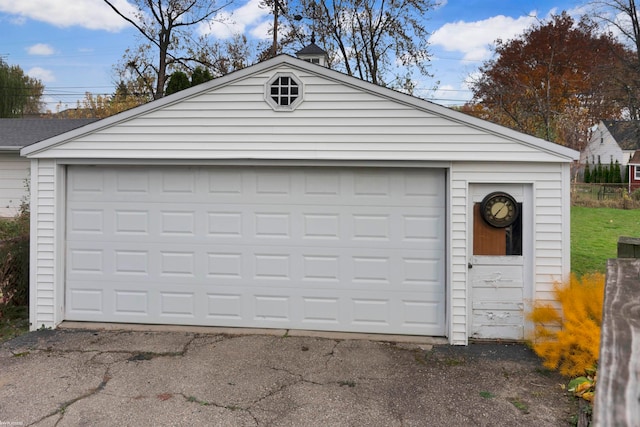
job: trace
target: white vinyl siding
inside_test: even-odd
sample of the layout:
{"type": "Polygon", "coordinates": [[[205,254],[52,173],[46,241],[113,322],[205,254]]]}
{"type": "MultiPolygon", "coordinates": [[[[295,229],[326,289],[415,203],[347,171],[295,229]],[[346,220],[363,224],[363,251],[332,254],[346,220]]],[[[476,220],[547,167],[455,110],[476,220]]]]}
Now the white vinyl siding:
{"type": "MultiPolygon", "coordinates": [[[[472,231],[467,213],[469,184],[486,183],[514,183],[531,184],[533,188],[533,242],[523,242],[523,247],[525,260],[532,259],[532,271],[525,274],[525,280],[530,280],[534,299],[542,301],[551,301],[553,297],[552,292],[554,283],[567,279],[570,269],[568,251],[570,217],[566,202],[569,192],[568,165],[527,163],[523,164],[509,163],[467,163],[453,164],[451,175],[452,199],[451,238],[452,271],[451,286],[453,311],[451,322],[451,339],[454,343],[466,340],[466,320],[468,305],[467,296],[468,248],[472,231]]],[[[530,301],[525,301],[526,308],[530,301]]]]}
{"type": "Polygon", "coordinates": [[[511,161],[515,159],[526,159],[530,161],[558,161],[558,157],[510,139],[407,105],[377,96],[352,87],[288,68],[277,71],[295,73],[305,84],[304,100],[293,113],[273,111],[264,100],[264,85],[272,74],[266,73],[253,76],[182,101],[83,136],[37,155],[43,157],[82,158],[89,156],[103,158],[145,158],[152,149],[156,159],[228,158],[305,159],[320,151],[325,160],[359,159],[364,160],[409,160],[448,161],[454,158],[461,160],[511,161]]]}
{"type": "Polygon", "coordinates": [[[61,321],[59,309],[56,305],[57,265],[59,260],[56,256],[56,207],[59,201],[56,189],[57,167],[54,161],[48,160],[32,160],[31,165],[32,170],[31,175],[31,227],[30,260],[31,265],[37,267],[30,270],[30,321],[32,330],[42,327],[53,327],[61,321]]]}
{"type": "Polygon", "coordinates": [[[467,246],[469,229],[467,213],[468,193],[468,181],[464,178],[464,174],[456,172],[457,167],[453,166],[451,170],[451,203],[450,226],[450,257],[451,261],[450,274],[450,311],[449,324],[450,342],[454,344],[461,344],[466,345],[468,337],[467,324],[468,313],[467,308],[469,293],[467,287],[468,261],[467,246]]]}
{"type": "Polygon", "coordinates": [[[28,197],[26,182],[29,177],[29,160],[25,158],[21,158],[18,151],[13,152],[0,152],[0,217],[13,217],[18,213],[22,202],[28,197]]]}

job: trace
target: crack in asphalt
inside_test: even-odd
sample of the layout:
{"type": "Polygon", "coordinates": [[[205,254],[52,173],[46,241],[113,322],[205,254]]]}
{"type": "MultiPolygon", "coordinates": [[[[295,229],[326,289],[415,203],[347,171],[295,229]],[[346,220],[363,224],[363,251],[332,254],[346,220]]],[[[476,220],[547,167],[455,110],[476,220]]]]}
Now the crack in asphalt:
{"type": "Polygon", "coordinates": [[[185,356],[187,353],[191,345],[200,335],[198,334],[193,334],[189,340],[185,343],[181,352],[181,356],[185,356]]]}
{"type": "Polygon", "coordinates": [[[250,412],[251,407],[246,407],[231,405],[225,405],[219,404],[215,402],[204,401],[199,399],[194,396],[187,396],[183,393],[179,393],[186,401],[190,403],[195,403],[204,406],[210,406],[231,411],[241,411],[245,412],[252,417],[254,421],[256,426],[258,426],[259,422],[257,418],[250,412]]]}
{"type": "MultiPolygon", "coordinates": [[[[71,406],[78,402],[91,397],[103,391],[112,378],[109,372],[112,366],[117,363],[142,362],[158,357],[184,357],[188,352],[196,340],[208,335],[196,334],[191,335],[180,351],[174,352],[138,352],[127,350],[68,349],[56,349],[52,345],[32,347],[29,351],[21,353],[11,353],[16,357],[30,354],[34,352],[56,353],[60,355],[94,353],[86,362],[84,366],[94,364],[106,365],[101,382],[94,388],[62,403],[53,411],[29,425],[33,426],[49,418],[59,416],[53,425],[57,426],[63,421],[68,410],[71,406]],[[129,358],[107,362],[96,362],[97,358],[106,354],[131,355],[129,358]]],[[[317,382],[305,377],[304,373],[298,373],[282,367],[266,366],[267,369],[282,372],[290,376],[290,380],[276,388],[272,389],[245,406],[225,404],[201,400],[193,396],[188,396],[183,393],[166,393],[171,395],[182,396],[186,401],[205,406],[211,406],[231,411],[243,411],[252,418],[256,426],[261,425],[258,417],[252,412],[259,403],[282,392],[293,386],[303,383],[320,386],[330,383],[340,384],[340,381],[331,381],[327,383],[317,382]]],[[[328,369],[330,361],[336,356],[336,349],[342,340],[334,340],[331,350],[323,355],[326,359],[323,368],[328,369]]],[[[244,337],[240,335],[219,335],[217,340],[206,343],[207,345],[244,337]]],[[[94,345],[103,340],[104,337],[100,336],[90,343],[94,345]]],[[[122,331],[115,334],[119,336],[129,332],[122,331]]],[[[136,398],[141,396],[132,397],[128,398],[136,398]]]]}
{"type": "MultiPolygon", "coordinates": [[[[150,360],[157,357],[183,357],[186,355],[194,341],[202,336],[201,334],[191,334],[190,339],[182,346],[182,350],[177,352],[133,352],[129,350],[107,350],[85,349],[57,349],[50,345],[45,347],[39,346],[32,347],[27,351],[18,353],[11,351],[13,357],[27,356],[34,352],[55,353],[63,356],[67,354],[77,354],[94,353],[85,363],[85,365],[98,364],[106,365],[102,380],[96,387],[78,396],[59,404],[55,410],[45,415],[39,419],[28,425],[33,426],[49,418],[59,416],[54,425],[56,426],[63,421],[65,413],[74,404],[80,401],[91,397],[104,390],[107,384],[112,378],[109,372],[113,364],[125,362],[150,360]],[[96,358],[106,354],[132,355],[129,358],[105,363],[104,362],[96,363],[96,358]]],[[[181,395],[187,400],[202,404],[210,405],[229,410],[247,410],[244,408],[227,405],[220,405],[213,402],[207,402],[196,400],[181,393],[175,393],[175,395],[181,395]]],[[[90,344],[97,344],[103,337],[99,337],[90,344]]],[[[258,426],[258,420],[248,411],[247,412],[254,420],[258,426]]],[[[120,335],[128,333],[127,331],[119,331],[115,335],[120,335]]],[[[221,336],[221,341],[232,337],[221,336]]]]}
{"type": "Polygon", "coordinates": [[[327,358],[325,362],[325,369],[328,369],[329,364],[331,360],[335,357],[335,352],[340,342],[341,341],[335,340],[334,339],[334,344],[331,350],[331,351],[324,355],[327,357],[327,358]]]}
{"type": "Polygon", "coordinates": [[[53,426],[57,426],[64,418],[66,412],[69,407],[77,402],[90,397],[100,392],[104,389],[111,378],[109,374],[110,366],[107,366],[103,375],[102,380],[98,385],[98,386],[84,393],[79,396],[64,402],[58,406],[56,410],[44,416],[30,424],[28,426],[36,425],[45,420],[52,417],[58,415],[58,419],[53,426]]]}
{"type": "MultiPolygon", "coordinates": [[[[237,405],[226,405],[214,402],[202,400],[194,396],[188,396],[183,393],[178,393],[188,402],[194,403],[205,406],[211,406],[232,411],[242,411],[248,414],[253,419],[256,426],[260,425],[260,421],[252,411],[259,403],[284,391],[291,387],[302,383],[306,383],[318,386],[326,385],[306,378],[304,374],[295,372],[286,368],[271,366],[266,366],[267,369],[282,372],[296,379],[286,383],[265,393],[264,395],[260,396],[247,405],[243,406],[237,405]]],[[[334,353],[339,341],[335,341],[331,351],[323,355],[328,358],[325,362],[325,368],[331,358],[335,355],[334,353]]],[[[241,336],[225,336],[222,340],[230,340],[243,337],[241,336]]]]}
{"type": "Polygon", "coordinates": [[[304,382],[303,378],[297,379],[299,380],[288,384],[282,384],[279,388],[272,390],[256,400],[249,405],[246,409],[247,413],[256,421],[256,425],[259,425],[259,421],[257,417],[251,412],[254,406],[265,400],[282,392],[288,388],[294,385],[304,382]]]}
{"type": "MultiPolygon", "coordinates": [[[[101,383],[95,388],[74,398],[60,404],[58,408],[30,425],[34,425],[50,417],[60,416],[54,425],[58,425],[64,418],[65,413],[70,406],[81,400],[91,397],[104,390],[111,377],[108,373],[113,364],[125,362],[141,362],[157,357],[166,357],[185,356],[196,339],[202,338],[202,334],[193,334],[179,352],[135,352],[123,350],[102,350],[54,349],[50,347],[32,349],[36,351],[54,352],[62,354],[69,353],[94,353],[86,363],[88,364],[95,363],[96,358],[105,354],[123,354],[132,356],[124,360],[118,360],[106,363],[107,367],[101,383]]],[[[246,406],[223,404],[201,400],[193,396],[188,396],[183,393],[166,393],[169,395],[182,396],[186,401],[205,406],[211,406],[231,411],[243,411],[252,418],[256,426],[260,424],[259,419],[250,411],[254,406],[265,399],[277,394],[291,386],[304,382],[316,385],[323,385],[304,378],[302,374],[297,374],[286,369],[271,367],[266,368],[284,372],[296,379],[268,392],[246,406]]],[[[221,335],[219,340],[207,343],[208,344],[239,338],[243,336],[221,335]]],[[[140,397],[123,396],[131,398],[140,397]]]]}

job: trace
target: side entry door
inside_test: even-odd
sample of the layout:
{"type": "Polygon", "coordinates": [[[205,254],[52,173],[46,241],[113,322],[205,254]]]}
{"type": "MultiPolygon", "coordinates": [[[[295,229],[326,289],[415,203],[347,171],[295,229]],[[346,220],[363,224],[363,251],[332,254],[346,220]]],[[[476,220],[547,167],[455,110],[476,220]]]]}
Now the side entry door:
{"type": "Polygon", "coordinates": [[[482,339],[500,338],[505,339],[524,339],[524,301],[528,296],[525,284],[526,263],[523,249],[529,244],[530,234],[527,227],[531,222],[525,184],[471,184],[470,189],[471,201],[469,227],[471,238],[468,276],[471,289],[471,326],[470,337],[482,339]]]}

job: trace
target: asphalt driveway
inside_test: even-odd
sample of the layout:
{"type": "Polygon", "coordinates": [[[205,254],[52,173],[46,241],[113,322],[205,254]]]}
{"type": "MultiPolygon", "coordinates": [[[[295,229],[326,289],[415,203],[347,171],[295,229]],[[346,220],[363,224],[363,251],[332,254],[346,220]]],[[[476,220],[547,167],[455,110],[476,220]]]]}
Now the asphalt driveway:
{"type": "Polygon", "coordinates": [[[0,345],[0,425],[43,426],[389,426],[566,426],[577,405],[559,386],[564,380],[542,368],[536,356],[523,345],[481,344],[459,347],[353,339],[294,336],[289,333],[232,335],[213,331],[45,330],[30,333],[0,345]]]}

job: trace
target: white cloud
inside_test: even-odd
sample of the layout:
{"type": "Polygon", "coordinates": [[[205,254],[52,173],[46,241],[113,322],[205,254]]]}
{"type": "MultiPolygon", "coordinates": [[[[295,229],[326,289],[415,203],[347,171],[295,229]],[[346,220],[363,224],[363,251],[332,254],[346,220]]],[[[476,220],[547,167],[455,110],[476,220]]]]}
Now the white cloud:
{"type": "Polygon", "coordinates": [[[475,71],[470,73],[469,73],[462,84],[465,88],[470,90],[471,87],[474,82],[476,82],[482,77],[482,73],[478,70],[475,71]]]}
{"type": "Polygon", "coordinates": [[[32,55],[45,56],[51,55],[55,53],[54,49],[49,45],[48,44],[38,43],[27,48],[27,50],[28,54],[32,55]]]}
{"type": "Polygon", "coordinates": [[[463,54],[463,59],[470,61],[482,61],[490,58],[492,53],[491,47],[497,39],[508,40],[518,35],[538,21],[537,14],[534,10],[529,16],[523,16],[516,18],[500,15],[479,21],[471,22],[460,21],[446,24],[434,32],[430,38],[431,45],[440,47],[449,52],[459,52],[463,54]]]}
{"type": "Polygon", "coordinates": [[[45,83],[50,83],[55,81],[56,79],[52,71],[50,70],[44,69],[40,67],[34,67],[30,69],[25,73],[30,77],[38,79],[45,83]]]}
{"type": "Polygon", "coordinates": [[[226,12],[220,12],[210,21],[205,23],[201,23],[198,29],[198,34],[204,36],[213,36],[219,39],[224,39],[229,38],[236,34],[244,32],[244,28],[232,20],[230,14],[226,12]]]}
{"type": "Polygon", "coordinates": [[[432,98],[438,98],[438,99],[450,97],[452,95],[449,93],[455,90],[453,85],[449,84],[442,84],[437,87],[435,91],[431,91],[431,89],[432,88],[428,88],[431,92],[430,91],[429,97],[432,98]]]}
{"type": "MultiPolygon", "coordinates": [[[[89,29],[116,32],[122,30],[130,25],[113,11],[104,1],[90,0],[67,0],[63,1],[41,0],[18,1],[14,0],[0,0],[0,12],[16,15],[18,20],[28,19],[45,22],[58,27],[80,26],[89,29]]],[[[115,6],[126,14],[130,14],[136,9],[125,0],[114,0],[115,6]]]]}
{"type": "MultiPolygon", "coordinates": [[[[253,28],[250,32],[251,36],[258,39],[267,39],[272,38],[272,34],[268,34],[272,28],[272,20],[266,20],[253,28]]],[[[279,26],[278,34],[281,34],[281,27],[279,26]]]]}
{"type": "MultiPolygon", "coordinates": [[[[237,34],[242,34],[246,32],[248,27],[262,26],[265,25],[265,19],[270,13],[269,9],[260,7],[260,0],[247,0],[245,4],[229,12],[223,11],[219,13],[208,23],[201,25],[199,29],[200,35],[211,35],[220,39],[230,38],[237,34]]],[[[254,37],[260,37],[254,33],[255,29],[250,31],[254,37]]]]}

